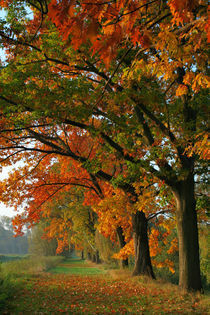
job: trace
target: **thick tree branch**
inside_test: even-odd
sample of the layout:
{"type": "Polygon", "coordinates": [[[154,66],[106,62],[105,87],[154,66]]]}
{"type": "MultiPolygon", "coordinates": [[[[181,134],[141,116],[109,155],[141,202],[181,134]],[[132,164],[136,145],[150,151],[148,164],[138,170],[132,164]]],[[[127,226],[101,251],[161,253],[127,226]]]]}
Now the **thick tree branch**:
{"type": "Polygon", "coordinates": [[[147,139],[149,144],[152,145],[154,143],[154,139],[151,131],[147,123],[144,118],[143,113],[140,111],[138,106],[135,106],[135,111],[138,119],[143,128],[144,132],[144,136],[145,135],[147,139]]]}

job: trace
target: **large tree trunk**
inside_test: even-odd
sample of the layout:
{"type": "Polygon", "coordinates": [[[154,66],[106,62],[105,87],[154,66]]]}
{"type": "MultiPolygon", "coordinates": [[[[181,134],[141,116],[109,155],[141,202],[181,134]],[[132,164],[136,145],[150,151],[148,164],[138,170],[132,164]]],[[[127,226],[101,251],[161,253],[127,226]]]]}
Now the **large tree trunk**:
{"type": "Polygon", "coordinates": [[[190,291],[202,291],[200,271],[199,246],[198,237],[197,216],[195,206],[196,208],[196,203],[194,195],[194,179],[192,173],[186,180],[180,181],[172,191],[175,197],[177,206],[177,222],[179,245],[179,284],[182,289],[190,291]]]}
{"type": "Polygon", "coordinates": [[[144,213],[141,210],[139,213],[139,211],[132,215],[133,236],[134,240],[135,260],[135,265],[133,273],[134,276],[139,275],[146,275],[154,279],[155,279],[155,277],[152,266],[151,261],[149,249],[148,234],[148,223],[144,213]]]}
{"type": "MultiPolygon", "coordinates": [[[[119,226],[116,230],[117,233],[120,246],[121,250],[126,244],[125,239],[123,234],[123,230],[121,226],[119,226]]],[[[123,268],[128,267],[128,258],[123,260],[121,260],[121,265],[123,268]]]]}

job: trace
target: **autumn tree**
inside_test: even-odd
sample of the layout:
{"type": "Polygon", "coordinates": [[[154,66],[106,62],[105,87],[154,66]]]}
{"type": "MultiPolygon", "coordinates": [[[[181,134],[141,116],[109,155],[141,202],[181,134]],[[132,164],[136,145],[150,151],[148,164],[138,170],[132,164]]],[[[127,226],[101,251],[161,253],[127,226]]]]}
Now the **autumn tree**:
{"type": "Polygon", "coordinates": [[[55,238],[48,239],[44,238],[44,231],[47,225],[46,222],[40,221],[36,226],[35,225],[31,231],[31,233],[29,239],[29,253],[33,255],[44,256],[55,256],[56,254],[57,242],[55,238]]]}
{"type": "Polygon", "coordinates": [[[96,260],[99,261],[99,254],[95,245],[95,216],[90,207],[83,205],[83,191],[82,191],[75,187],[69,189],[68,193],[64,192],[59,194],[56,198],[51,198],[42,208],[42,216],[44,220],[48,222],[48,226],[45,231],[46,237],[56,237],[58,244],[57,253],[61,253],[66,250],[70,249],[73,247],[78,251],[84,251],[84,249],[91,251],[98,259],[96,260]]]}
{"type": "MultiPolygon", "coordinates": [[[[183,288],[201,289],[199,262],[198,239],[197,234],[194,189],[194,177],[196,169],[196,155],[187,156],[185,152],[190,145],[195,145],[195,135],[200,131],[205,131],[205,126],[203,113],[205,109],[202,104],[205,98],[205,92],[201,91],[209,86],[206,73],[207,52],[206,45],[208,28],[207,13],[207,5],[205,1],[185,1],[181,3],[177,1],[157,1],[145,3],[119,1],[115,3],[102,4],[100,1],[93,4],[87,2],[81,3],[79,9],[71,3],[51,1],[49,16],[53,19],[64,39],[70,36],[72,44],[79,48],[80,43],[90,40],[93,48],[93,53],[97,52],[104,59],[106,67],[116,57],[121,45],[126,45],[125,54],[128,55],[133,45],[138,50],[132,61],[127,61],[128,68],[122,80],[131,87],[130,98],[133,102],[137,117],[144,130],[144,134],[151,148],[159,140],[167,151],[162,156],[155,145],[155,150],[150,150],[151,156],[160,170],[149,170],[159,178],[164,180],[172,190],[177,204],[177,222],[179,234],[180,284],[183,288]],[[150,89],[156,90],[159,96],[158,105],[156,98],[150,94],[150,89]],[[171,151],[175,151],[176,158],[180,163],[174,163],[170,157],[171,151]],[[162,135],[162,140],[154,131],[153,123],[162,135]],[[179,122],[177,125],[177,120],[174,114],[178,115],[179,122]],[[65,22],[61,23],[61,16],[65,22]],[[176,107],[173,112],[174,103],[176,107]],[[68,8],[68,13],[64,10],[68,8]],[[80,32],[79,37],[77,27],[80,32]],[[193,45],[196,40],[197,45],[193,45]],[[106,46],[104,50],[104,41],[106,46]],[[191,50],[193,46],[193,54],[191,50]]],[[[127,57],[123,56],[124,62],[127,57]]],[[[149,168],[149,165],[143,168],[149,168]]]]}
{"type": "MultiPolygon", "coordinates": [[[[21,153],[25,153],[25,158],[32,158],[31,152],[54,154],[58,153],[63,156],[69,156],[79,162],[96,177],[108,181],[127,192],[132,202],[136,204],[138,197],[132,184],[144,176],[164,182],[171,190],[177,203],[177,220],[179,243],[180,286],[185,289],[201,290],[197,221],[195,191],[195,175],[205,173],[205,166],[202,160],[206,155],[206,148],[198,149],[198,142],[206,138],[207,89],[208,85],[207,70],[207,41],[208,27],[206,2],[201,0],[185,1],[172,0],[168,1],[116,1],[112,2],[66,1],[51,1],[48,7],[45,1],[24,2],[32,8],[34,13],[33,20],[27,20],[24,4],[14,1],[4,1],[0,4],[7,6],[10,13],[6,23],[1,21],[1,42],[7,53],[7,62],[2,68],[1,87],[1,96],[2,162],[6,163],[20,159],[21,153]],[[88,132],[97,148],[95,158],[72,151],[68,144],[70,136],[61,138],[58,126],[62,124],[63,132],[68,128],[77,129],[77,135],[85,137],[88,132]],[[105,171],[111,153],[117,160],[117,169],[105,171]],[[37,142],[41,142],[45,147],[40,148],[37,142]],[[58,37],[55,25],[61,36],[62,40],[58,37]],[[20,136],[20,130],[25,130],[20,136]],[[122,168],[123,176],[119,173],[122,168]]],[[[133,217],[134,235],[141,227],[146,228],[147,222],[144,211],[138,211],[133,217]]],[[[76,132],[71,131],[75,138],[76,132]]]]}

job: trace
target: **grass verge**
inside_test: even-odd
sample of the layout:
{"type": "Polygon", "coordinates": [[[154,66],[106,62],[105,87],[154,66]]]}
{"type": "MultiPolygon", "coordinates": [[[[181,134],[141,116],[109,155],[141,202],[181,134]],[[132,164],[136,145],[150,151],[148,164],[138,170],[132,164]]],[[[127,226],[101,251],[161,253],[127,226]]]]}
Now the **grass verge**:
{"type": "Polygon", "coordinates": [[[166,314],[198,314],[207,315],[209,308],[209,299],[207,295],[193,294],[182,294],[177,286],[157,281],[152,281],[145,277],[131,277],[130,271],[115,270],[105,273],[102,266],[78,260],[67,260],[62,262],[56,267],[49,269],[48,272],[44,272],[33,274],[19,278],[21,285],[13,298],[8,305],[8,309],[1,313],[3,314],[58,314],[62,313],[75,315],[84,314],[90,315],[101,314],[159,314],[157,315],[166,314]],[[93,270],[97,269],[102,273],[88,274],[88,270],[93,270]],[[77,274],[72,273],[77,267],[77,274]],[[52,273],[53,269],[58,271],[52,273]]]}
{"type": "Polygon", "coordinates": [[[3,276],[3,277],[12,276],[20,276],[23,274],[30,274],[45,271],[56,266],[57,264],[61,263],[64,258],[60,256],[50,257],[52,256],[29,256],[29,257],[18,260],[7,262],[2,264],[1,267],[1,272],[3,276]]]}
{"type": "Polygon", "coordinates": [[[31,279],[36,274],[40,272],[46,271],[50,268],[54,267],[63,260],[63,257],[28,257],[22,258],[20,259],[6,262],[0,264],[0,313],[7,312],[10,308],[10,303],[18,293],[18,292],[22,290],[25,284],[26,279],[31,279]]]}

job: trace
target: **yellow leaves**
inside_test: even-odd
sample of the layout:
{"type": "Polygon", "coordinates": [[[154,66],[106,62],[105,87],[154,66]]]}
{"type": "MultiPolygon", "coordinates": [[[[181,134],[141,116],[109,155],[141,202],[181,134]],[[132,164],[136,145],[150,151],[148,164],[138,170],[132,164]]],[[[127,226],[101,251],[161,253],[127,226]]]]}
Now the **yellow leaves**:
{"type": "Polygon", "coordinates": [[[113,255],[113,258],[118,259],[122,259],[124,260],[128,258],[129,256],[134,255],[134,242],[132,238],[119,252],[113,255]]]}
{"type": "Polygon", "coordinates": [[[158,262],[153,260],[152,262],[154,263],[152,264],[158,268],[167,268],[169,269],[171,273],[175,273],[174,264],[173,262],[168,259],[165,260],[160,262],[158,262]]]}
{"type": "Polygon", "coordinates": [[[177,53],[178,43],[177,36],[172,32],[168,29],[166,28],[162,28],[164,29],[160,31],[158,35],[158,40],[156,44],[156,49],[164,51],[167,50],[172,54],[174,55],[177,53]]]}
{"type": "Polygon", "coordinates": [[[161,249],[158,243],[158,241],[159,231],[156,229],[152,228],[149,238],[150,252],[151,257],[154,257],[161,253],[162,250],[161,249]]]}
{"type": "Polygon", "coordinates": [[[199,93],[200,89],[205,89],[210,88],[210,81],[208,76],[203,73],[198,73],[196,76],[195,73],[188,71],[185,75],[183,81],[184,84],[180,84],[176,91],[176,96],[180,96],[188,93],[188,89],[186,85],[191,86],[193,91],[197,93],[198,91],[199,93]]]}
{"type": "Polygon", "coordinates": [[[110,24],[110,25],[105,26],[103,30],[105,36],[106,35],[111,35],[116,31],[116,27],[119,27],[114,24],[110,24]]]}
{"type": "Polygon", "coordinates": [[[123,78],[127,80],[132,80],[134,78],[139,81],[141,80],[142,76],[147,74],[148,72],[148,65],[143,59],[139,59],[141,60],[134,61],[132,65],[132,67],[130,70],[129,68],[124,71],[123,78]]]}
{"type": "Polygon", "coordinates": [[[170,247],[167,251],[168,254],[172,254],[177,251],[178,251],[178,240],[179,239],[175,238],[171,241],[171,246],[170,247]]]}
{"type": "Polygon", "coordinates": [[[146,213],[147,211],[147,209],[151,209],[153,205],[154,198],[153,194],[149,191],[145,192],[144,192],[142,196],[140,196],[138,201],[137,203],[137,207],[138,211],[142,211],[146,213]]]}
{"type": "Polygon", "coordinates": [[[188,90],[188,87],[186,85],[182,84],[180,84],[177,89],[176,92],[176,96],[179,97],[183,95],[187,94],[188,90]]]}
{"type": "Polygon", "coordinates": [[[185,85],[191,85],[191,84],[195,77],[195,74],[192,72],[187,72],[184,77],[183,82],[185,85]]]}
{"type": "Polygon", "coordinates": [[[210,88],[210,82],[209,77],[203,74],[204,73],[201,73],[197,74],[192,84],[192,88],[194,92],[199,92],[201,88],[206,89],[206,88],[210,88]]]}
{"type": "Polygon", "coordinates": [[[168,220],[162,220],[162,221],[159,225],[163,227],[167,232],[171,232],[175,227],[175,221],[171,219],[166,219],[168,220]]]}
{"type": "Polygon", "coordinates": [[[165,264],[171,272],[171,273],[175,273],[174,264],[173,262],[168,259],[166,259],[165,262],[165,264]]]}
{"type": "Polygon", "coordinates": [[[96,213],[97,213],[98,217],[98,224],[97,228],[105,237],[109,237],[112,241],[116,241],[116,231],[117,227],[121,226],[125,232],[124,236],[126,240],[131,238],[131,218],[130,214],[132,213],[133,209],[132,205],[129,202],[128,196],[124,192],[119,189],[112,190],[109,191],[109,194],[96,205],[93,208],[96,213]]]}
{"type": "Polygon", "coordinates": [[[197,154],[201,159],[207,160],[210,159],[210,143],[208,139],[208,134],[202,133],[198,135],[197,134],[196,140],[197,138],[196,144],[195,142],[194,146],[188,146],[190,147],[186,148],[185,152],[190,158],[193,154],[197,154]]]}

